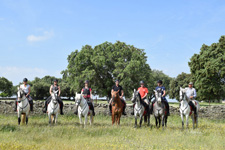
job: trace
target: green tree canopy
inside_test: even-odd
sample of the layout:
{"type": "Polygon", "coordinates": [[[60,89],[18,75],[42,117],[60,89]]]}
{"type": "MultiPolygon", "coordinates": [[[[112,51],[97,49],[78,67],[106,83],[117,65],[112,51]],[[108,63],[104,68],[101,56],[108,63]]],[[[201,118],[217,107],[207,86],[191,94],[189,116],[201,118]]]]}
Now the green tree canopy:
{"type": "Polygon", "coordinates": [[[0,97],[8,97],[12,96],[13,92],[13,86],[12,82],[7,79],[4,77],[0,77],[0,97]]]}
{"type": "Polygon", "coordinates": [[[122,42],[118,41],[113,44],[109,42],[106,42],[96,46],[93,49],[90,45],[83,46],[80,51],[77,50],[71,53],[68,57],[68,63],[67,70],[62,71],[63,77],[66,77],[68,83],[70,83],[71,89],[74,93],[79,92],[84,85],[84,80],[90,80],[90,85],[95,93],[93,94],[98,94],[100,96],[104,96],[111,97],[111,88],[114,83],[115,78],[121,80],[120,84],[122,85],[125,92],[125,96],[130,97],[132,92],[134,88],[139,88],[139,80],[143,80],[147,83],[146,87],[152,83],[153,83],[151,71],[150,67],[147,63],[147,58],[145,53],[143,49],[139,49],[131,45],[127,45],[122,42]]]}
{"type": "Polygon", "coordinates": [[[172,100],[173,99],[179,100],[179,93],[180,87],[184,87],[182,88],[188,87],[189,82],[192,80],[191,74],[183,73],[182,71],[182,73],[177,76],[177,77],[172,79],[169,86],[169,96],[172,100]]]}
{"type": "Polygon", "coordinates": [[[202,46],[199,54],[194,54],[191,59],[189,63],[190,69],[195,82],[195,85],[198,90],[198,98],[201,100],[205,100],[216,99],[218,100],[222,98],[220,97],[224,97],[225,91],[224,92],[225,80],[225,36],[221,36],[220,40],[219,38],[219,43],[214,43],[210,46],[208,46],[204,44],[202,46]]]}

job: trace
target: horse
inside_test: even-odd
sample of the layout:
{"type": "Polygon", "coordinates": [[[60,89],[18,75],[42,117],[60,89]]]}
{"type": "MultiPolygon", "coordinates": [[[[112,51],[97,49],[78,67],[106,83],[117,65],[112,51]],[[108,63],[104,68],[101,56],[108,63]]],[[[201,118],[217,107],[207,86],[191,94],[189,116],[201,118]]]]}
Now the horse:
{"type": "Polygon", "coordinates": [[[135,103],[134,111],[135,121],[135,129],[137,126],[137,118],[139,115],[140,121],[140,126],[141,128],[143,117],[144,116],[148,117],[147,118],[148,124],[149,127],[150,123],[150,116],[149,112],[146,111],[144,106],[142,105],[140,101],[141,101],[141,97],[139,92],[134,89],[134,92],[131,100],[134,104],[135,103]]]}
{"type": "Polygon", "coordinates": [[[112,91],[112,124],[113,126],[115,122],[117,124],[115,125],[120,125],[120,120],[122,113],[123,106],[119,95],[118,91],[114,91],[113,93],[112,91]]]}
{"type": "Polygon", "coordinates": [[[17,101],[18,103],[17,107],[18,117],[18,125],[20,125],[22,119],[22,124],[25,124],[25,119],[26,121],[26,126],[28,123],[28,118],[30,109],[30,105],[28,100],[26,96],[24,91],[20,88],[18,87],[17,97],[18,97],[17,101]]]}
{"type": "Polygon", "coordinates": [[[75,102],[78,107],[78,114],[81,126],[82,124],[82,117],[86,118],[84,120],[84,126],[88,125],[87,124],[87,118],[89,114],[90,117],[89,121],[91,126],[93,123],[94,118],[93,114],[93,110],[90,109],[88,104],[87,100],[85,100],[83,96],[81,95],[83,94],[80,94],[76,93],[75,100],[75,102]]]}
{"type": "Polygon", "coordinates": [[[58,98],[57,94],[58,90],[57,91],[53,91],[51,95],[51,101],[48,105],[47,111],[48,109],[49,124],[56,124],[58,116],[59,110],[59,104],[57,98],[58,98]]]}
{"type": "Polygon", "coordinates": [[[161,124],[161,120],[162,122],[162,126],[164,129],[164,125],[167,126],[167,118],[168,118],[165,105],[163,101],[162,100],[162,94],[161,89],[159,90],[154,90],[155,96],[156,101],[153,106],[153,112],[155,119],[156,123],[156,127],[158,126],[159,128],[161,124]],[[159,126],[158,125],[159,122],[159,126]]]}
{"type": "Polygon", "coordinates": [[[198,113],[200,106],[198,101],[194,100],[191,101],[194,103],[194,104],[196,108],[197,115],[192,115],[195,113],[192,113],[192,109],[190,105],[187,103],[191,100],[187,97],[186,93],[186,89],[180,87],[180,93],[179,91],[180,101],[180,114],[182,121],[182,128],[184,128],[184,119],[183,117],[185,114],[186,118],[186,126],[188,129],[188,125],[189,121],[188,123],[189,116],[191,116],[193,125],[193,130],[195,127],[195,123],[196,125],[196,129],[198,126],[198,113]]]}

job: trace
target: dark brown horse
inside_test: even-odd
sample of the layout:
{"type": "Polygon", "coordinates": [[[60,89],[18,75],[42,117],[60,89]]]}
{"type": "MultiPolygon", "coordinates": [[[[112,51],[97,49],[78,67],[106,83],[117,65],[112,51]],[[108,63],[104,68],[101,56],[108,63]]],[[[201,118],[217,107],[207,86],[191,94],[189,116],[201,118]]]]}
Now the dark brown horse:
{"type": "Polygon", "coordinates": [[[123,107],[122,104],[120,97],[118,92],[114,91],[113,93],[112,91],[112,125],[116,122],[117,125],[121,124],[120,123],[120,119],[122,112],[123,107]]]}

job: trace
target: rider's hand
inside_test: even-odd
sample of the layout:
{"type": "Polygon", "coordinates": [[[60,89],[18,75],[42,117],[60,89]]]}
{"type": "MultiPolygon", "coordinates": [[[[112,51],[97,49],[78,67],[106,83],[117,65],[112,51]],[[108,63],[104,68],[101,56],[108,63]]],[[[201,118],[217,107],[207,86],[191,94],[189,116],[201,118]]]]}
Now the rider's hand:
{"type": "Polygon", "coordinates": [[[121,100],[123,97],[124,96],[120,96],[121,100]]]}
{"type": "Polygon", "coordinates": [[[190,96],[190,99],[194,98],[192,97],[194,96],[190,96]]]}

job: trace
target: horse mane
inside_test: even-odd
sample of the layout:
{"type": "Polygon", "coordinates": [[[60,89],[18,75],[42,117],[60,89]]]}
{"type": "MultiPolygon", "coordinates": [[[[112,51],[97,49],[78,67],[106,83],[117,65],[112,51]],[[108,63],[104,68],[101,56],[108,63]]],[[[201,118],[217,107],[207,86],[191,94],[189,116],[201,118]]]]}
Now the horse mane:
{"type": "Polygon", "coordinates": [[[141,100],[141,96],[139,92],[137,90],[139,100],[141,100]]]}

